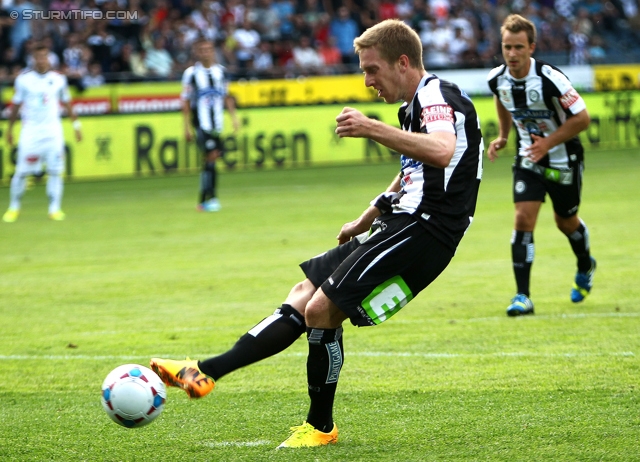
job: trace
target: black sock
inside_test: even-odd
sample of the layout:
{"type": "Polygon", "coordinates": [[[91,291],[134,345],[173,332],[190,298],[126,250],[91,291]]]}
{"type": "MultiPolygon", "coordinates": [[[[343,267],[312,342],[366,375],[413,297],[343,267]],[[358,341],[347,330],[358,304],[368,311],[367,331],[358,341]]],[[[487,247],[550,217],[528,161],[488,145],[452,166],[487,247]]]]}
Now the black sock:
{"type": "Polygon", "coordinates": [[[580,225],[572,234],[567,235],[573,251],[577,258],[578,271],[582,273],[588,272],[591,268],[589,237],[589,233],[585,224],[580,219],[580,225]]]}
{"type": "Polygon", "coordinates": [[[531,268],[534,257],[534,244],[532,232],[517,231],[513,230],[511,244],[513,268],[516,281],[517,293],[521,293],[529,297],[530,293],[530,276],[531,268]]]}
{"type": "Polygon", "coordinates": [[[215,162],[206,162],[201,173],[200,198],[200,203],[203,203],[208,200],[216,196],[217,171],[216,169],[215,162]]]}
{"type": "Polygon", "coordinates": [[[342,334],[343,330],[341,327],[336,329],[323,329],[307,328],[307,334],[309,345],[309,353],[307,361],[308,391],[311,401],[307,422],[317,429],[323,432],[330,432],[333,427],[333,418],[332,413],[335,394],[340,371],[343,363],[343,349],[342,334]]]}
{"type": "Polygon", "coordinates": [[[198,365],[201,371],[216,380],[235,370],[274,355],[287,348],[292,344],[304,333],[306,328],[303,315],[289,305],[284,304],[274,312],[274,314],[266,318],[239,339],[231,349],[220,355],[203,361],[199,361],[198,365]]]}

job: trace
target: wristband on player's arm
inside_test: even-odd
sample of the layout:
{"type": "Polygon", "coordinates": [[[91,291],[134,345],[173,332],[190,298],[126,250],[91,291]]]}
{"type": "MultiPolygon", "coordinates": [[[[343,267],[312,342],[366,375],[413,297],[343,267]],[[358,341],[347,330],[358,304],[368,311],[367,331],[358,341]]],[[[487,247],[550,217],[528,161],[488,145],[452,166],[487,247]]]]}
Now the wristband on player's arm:
{"type": "Polygon", "coordinates": [[[81,122],[77,119],[72,122],[72,127],[73,125],[74,130],[80,130],[82,126],[81,122]]]}

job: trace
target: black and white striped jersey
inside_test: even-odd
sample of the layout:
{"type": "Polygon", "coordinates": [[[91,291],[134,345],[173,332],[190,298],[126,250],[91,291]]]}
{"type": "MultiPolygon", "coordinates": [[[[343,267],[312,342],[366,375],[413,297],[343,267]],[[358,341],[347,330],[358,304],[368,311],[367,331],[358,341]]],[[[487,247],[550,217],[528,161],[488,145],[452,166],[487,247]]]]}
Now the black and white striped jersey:
{"type": "Polygon", "coordinates": [[[397,213],[410,213],[437,238],[454,250],[471,224],[475,210],[480,181],[482,177],[482,160],[484,149],[479,119],[471,99],[454,84],[440,79],[436,75],[427,74],[422,79],[411,104],[404,103],[399,110],[399,120],[403,130],[411,132],[431,133],[441,131],[453,133],[457,138],[455,151],[449,165],[444,169],[427,165],[403,155],[401,157],[401,188],[399,201],[394,201],[392,212],[397,213]]]}
{"type": "Polygon", "coordinates": [[[223,119],[224,101],[228,91],[228,79],[225,67],[215,64],[207,69],[198,61],[194,66],[189,67],[184,71],[182,79],[182,99],[190,101],[194,126],[208,133],[220,133],[223,128],[223,119]]]}
{"type": "MultiPolygon", "coordinates": [[[[488,84],[491,90],[499,99],[502,104],[511,114],[516,130],[518,155],[526,156],[525,149],[532,144],[530,133],[542,136],[549,135],[565,122],[567,118],[586,109],[585,102],[571,84],[568,78],[558,69],[547,63],[531,58],[530,71],[524,79],[516,79],[511,76],[507,66],[503,65],[494,68],[488,75],[488,84]]],[[[573,161],[583,159],[583,146],[577,136],[552,148],[547,155],[537,163],[543,166],[557,168],[568,168],[571,155],[573,161]]]]}

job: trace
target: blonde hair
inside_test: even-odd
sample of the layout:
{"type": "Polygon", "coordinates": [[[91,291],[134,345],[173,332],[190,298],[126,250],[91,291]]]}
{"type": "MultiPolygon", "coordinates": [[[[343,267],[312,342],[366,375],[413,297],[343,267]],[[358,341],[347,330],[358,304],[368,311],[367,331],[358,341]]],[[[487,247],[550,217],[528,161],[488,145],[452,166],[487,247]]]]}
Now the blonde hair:
{"type": "Polygon", "coordinates": [[[379,51],[381,58],[391,64],[398,60],[402,54],[407,56],[411,67],[422,70],[424,67],[422,58],[423,48],[419,37],[417,33],[403,22],[396,19],[388,19],[377,24],[368,29],[361,35],[354,40],[355,53],[359,54],[362,50],[374,47],[379,51]]]}
{"type": "Polygon", "coordinates": [[[529,44],[532,44],[536,42],[536,28],[533,22],[517,14],[512,14],[506,17],[501,28],[501,36],[504,35],[505,31],[508,31],[516,34],[523,31],[526,33],[528,40],[529,44]]]}

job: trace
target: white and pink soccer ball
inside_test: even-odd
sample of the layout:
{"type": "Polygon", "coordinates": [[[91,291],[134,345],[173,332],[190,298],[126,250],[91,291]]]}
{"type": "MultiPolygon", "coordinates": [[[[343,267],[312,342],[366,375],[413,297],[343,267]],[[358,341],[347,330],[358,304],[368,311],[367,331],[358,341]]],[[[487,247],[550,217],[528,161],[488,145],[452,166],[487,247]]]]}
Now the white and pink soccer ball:
{"type": "Polygon", "coordinates": [[[118,367],[109,373],[103,383],[101,397],[102,404],[107,414],[114,422],[127,428],[137,428],[148,424],[157,418],[162,413],[167,396],[165,385],[153,371],[146,367],[134,364],[127,364],[118,367]]]}

